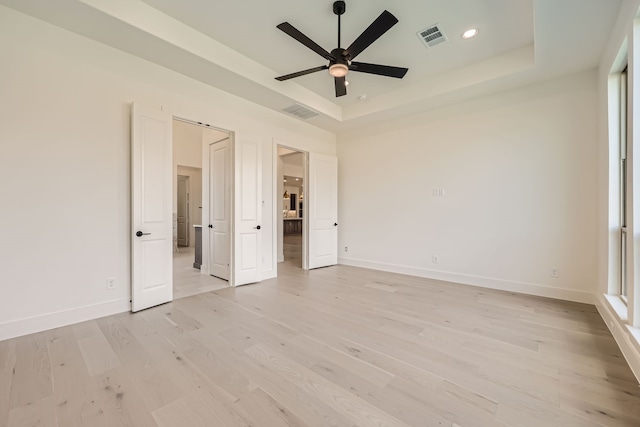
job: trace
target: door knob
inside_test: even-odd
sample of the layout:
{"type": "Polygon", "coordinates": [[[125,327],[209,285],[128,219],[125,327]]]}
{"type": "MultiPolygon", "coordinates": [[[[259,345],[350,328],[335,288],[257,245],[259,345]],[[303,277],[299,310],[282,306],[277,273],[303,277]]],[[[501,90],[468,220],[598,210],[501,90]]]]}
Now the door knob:
{"type": "Polygon", "coordinates": [[[334,223],[334,226],[338,226],[338,224],[336,223],[334,223]]]}
{"type": "Polygon", "coordinates": [[[149,235],[152,233],[144,233],[141,231],[137,231],[136,234],[137,237],[140,237],[144,235],[149,235]]]}
{"type": "Polygon", "coordinates": [[[213,228],[213,225],[211,224],[208,225],[209,228],[213,228]]]}
{"type": "Polygon", "coordinates": [[[259,225],[253,228],[259,230],[261,229],[261,226],[259,225]]]}

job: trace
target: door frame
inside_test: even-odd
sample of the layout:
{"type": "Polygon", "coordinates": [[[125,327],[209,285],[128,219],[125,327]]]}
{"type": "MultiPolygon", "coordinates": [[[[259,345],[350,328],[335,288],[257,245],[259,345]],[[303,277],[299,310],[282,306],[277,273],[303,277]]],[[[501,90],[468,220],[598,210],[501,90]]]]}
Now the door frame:
{"type": "Polygon", "coordinates": [[[210,204],[209,195],[209,173],[210,169],[209,160],[209,148],[211,144],[229,139],[230,157],[230,174],[229,179],[230,187],[229,208],[230,218],[229,231],[230,235],[229,254],[229,286],[235,286],[235,278],[234,271],[235,259],[234,254],[235,244],[233,236],[233,231],[235,228],[235,219],[234,221],[235,209],[234,205],[235,197],[235,132],[218,126],[214,126],[175,115],[172,116],[173,120],[177,120],[189,124],[207,129],[211,129],[228,134],[229,136],[216,141],[210,142],[201,141],[202,159],[202,228],[203,226],[202,234],[203,238],[202,245],[202,261],[207,263],[201,266],[201,274],[211,276],[211,267],[210,263],[208,237],[206,245],[204,241],[205,229],[205,219],[208,225],[210,204]]]}
{"type": "MultiPolygon", "coordinates": [[[[274,264],[274,269],[277,278],[278,260],[279,253],[278,248],[278,224],[279,220],[282,216],[282,197],[278,190],[278,186],[280,179],[278,171],[278,147],[281,147],[303,153],[304,157],[303,164],[303,183],[307,184],[304,191],[306,195],[309,190],[309,152],[286,144],[278,141],[274,139],[272,143],[273,173],[272,185],[273,201],[273,216],[274,220],[273,229],[274,231],[272,249],[274,264]]],[[[302,243],[302,270],[308,270],[308,255],[309,251],[308,242],[308,226],[309,208],[305,197],[305,201],[304,214],[302,220],[302,230],[303,234],[302,243]]]]}
{"type": "MultiPolygon", "coordinates": [[[[169,122],[178,121],[192,125],[215,130],[226,133],[229,136],[220,140],[229,139],[230,155],[230,170],[229,183],[231,188],[229,201],[230,221],[229,228],[230,232],[229,257],[229,286],[236,286],[236,273],[235,275],[236,258],[235,254],[236,244],[235,238],[237,225],[235,220],[237,195],[236,192],[236,162],[237,158],[236,153],[236,132],[223,128],[192,120],[171,113],[167,114],[169,122]]],[[[203,151],[202,174],[202,193],[203,219],[208,217],[210,201],[208,192],[209,188],[209,173],[210,167],[208,157],[208,152],[211,142],[205,142],[203,137],[201,144],[201,150],[203,151]],[[204,206],[207,206],[206,211],[207,215],[205,215],[204,206]],[[204,159],[205,152],[207,160],[205,163],[204,159]]],[[[201,268],[201,274],[205,274],[210,275],[210,263],[208,258],[209,252],[208,246],[203,243],[203,260],[207,259],[206,270],[201,268]]],[[[166,178],[173,190],[174,180],[173,175],[175,170],[172,165],[166,178]]],[[[131,306],[130,308],[133,312],[133,294],[134,292],[133,267],[130,272],[131,276],[131,306]]],[[[169,137],[171,155],[175,145],[174,137],[172,133],[169,137]]],[[[173,255],[172,253],[169,261],[169,267],[172,272],[173,269],[173,255]]],[[[277,260],[273,256],[274,271],[277,275],[277,260]]],[[[173,280],[171,280],[171,285],[172,297],[167,302],[173,301],[173,280]]],[[[171,191],[170,201],[178,194],[171,191]]],[[[261,183],[263,176],[259,168],[258,174],[261,183]]],[[[262,165],[263,157],[259,156],[260,165],[262,165]]],[[[175,246],[172,244],[171,252],[175,251],[175,246]]],[[[269,277],[262,276],[259,282],[269,277]]],[[[262,149],[262,145],[258,145],[259,153],[262,149]]],[[[133,147],[133,135],[130,146],[133,147]]],[[[262,189],[263,184],[259,186],[258,191],[262,189]]],[[[160,107],[159,111],[164,111],[163,107],[160,107]]],[[[264,199],[258,202],[264,204],[264,199]]],[[[133,264],[133,254],[130,259],[133,264]]],[[[263,272],[262,267],[260,267],[259,272],[263,272]]],[[[133,197],[133,190],[131,190],[131,197],[133,197]]],[[[260,223],[262,218],[257,218],[260,223]]],[[[131,186],[134,180],[131,180],[130,184],[131,186]]],[[[173,206],[172,201],[168,205],[173,206]]],[[[170,278],[173,279],[173,271],[170,278]]],[[[136,108],[134,103],[132,109],[136,108]]],[[[256,250],[260,251],[259,246],[256,250]]],[[[131,214],[133,217],[133,210],[131,214]]],[[[173,234],[171,238],[173,241],[173,234]]]]}

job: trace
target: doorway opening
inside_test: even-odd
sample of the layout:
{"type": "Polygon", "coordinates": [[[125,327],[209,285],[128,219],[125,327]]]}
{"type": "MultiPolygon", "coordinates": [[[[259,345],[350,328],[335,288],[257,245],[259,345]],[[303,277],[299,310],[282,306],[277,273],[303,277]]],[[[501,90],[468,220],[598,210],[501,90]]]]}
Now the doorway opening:
{"type": "Polygon", "coordinates": [[[307,153],[279,145],[277,149],[278,160],[277,175],[278,189],[276,197],[279,217],[278,224],[278,261],[286,268],[306,268],[306,260],[307,224],[305,212],[305,188],[307,173],[307,153]]]}
{"type": "MultiPolygon", "coordinates": [[[[189,225],[195,223],[192,211],[193,211],[190,198],[190,175],[185,175],[180,169],[186,167],[182,166],[178,166],[177,187],[177,247],[189,247],[191,242],[195,240],[190,235],[190,230],[189,225]]],[[[200,172],[198,169],[194,168],[194,175],[200,172]]]]}
{"type": "Polygon", "coordinates": [[[228,287],[228,281],[210,275],[202,269],[209,264],[202,258],[202,233],[208,233],[208,219],[203,217],[203,200],[209,200],[202,195],[205,188],[203,179],[209,179],[203,175],[203,170],[213,170],[203,163],[209,161],[209,157],[204,155],[205,151],[202,147],[210,141],[228,137],[227,133],[195,124],[184,120],[173,118],[173,237],[173,298],[178,299],[228,287]]]}

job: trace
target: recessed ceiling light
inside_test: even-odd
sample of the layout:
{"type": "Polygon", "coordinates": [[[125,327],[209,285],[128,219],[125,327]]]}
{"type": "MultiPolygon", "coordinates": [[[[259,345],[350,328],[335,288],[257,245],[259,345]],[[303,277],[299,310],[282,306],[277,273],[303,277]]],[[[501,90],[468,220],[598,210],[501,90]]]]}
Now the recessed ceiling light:
{"type": "Polygon", "coordinates": [[[478,29],[474,28],[473,28],[464,32],[461,36],[464,39],[469,39],[474,37],[478,35],[478,29]]]}
{"type": "Polygon", "coordinates": [[[367,100],[367,94],[363,94],[361,95],[357,98],[361,101],[363,101],[367,100]]]}

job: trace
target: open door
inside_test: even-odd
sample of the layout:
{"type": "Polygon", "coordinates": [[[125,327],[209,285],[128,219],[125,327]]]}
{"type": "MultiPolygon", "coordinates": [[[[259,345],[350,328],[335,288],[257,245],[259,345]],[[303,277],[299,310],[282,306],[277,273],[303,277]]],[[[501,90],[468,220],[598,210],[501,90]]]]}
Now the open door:
{"type": "Polygon", "coordinates": [[[230,271],[230,238],[229,227],[231,222],[230,217],[230,187],[231,169],[230,164],[231,158],[229,138],[209,145],[209,177],[210,181],[209,190],[209,220],[208,224],[209,244],[210,274],[229,281],[230,271]]]}
{"type": "Polygon", "coordinates": [[[308,221],[309,231],[308,236],[309,250],[308,269],[330,266],[337,264],[337,178],[337,157],[309,153],[309,181],[305,198],[305,212],[308,212],[308,221]]]}
{"type": "Polygon", "coordinates": [[[173,297],[172,268],[173,233],[172,220],[172,119],[169,113],[135,104],[132,107],[132,147],[131,156],[132,173],[131,177],[132,235],[132,311],[137,311],[171,301],[173,297]]]}
{"type": "Polygon", "coordinates": [[[261,146],[259,138],[249,138],[238,136],[234,142],[234,211],[233,252],[234,252],[232,285],[236,286],[251,283],[259,282],[261,278],[261,261],[262,179],[262,163],[261,146]]]}

